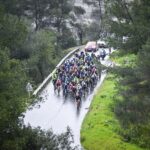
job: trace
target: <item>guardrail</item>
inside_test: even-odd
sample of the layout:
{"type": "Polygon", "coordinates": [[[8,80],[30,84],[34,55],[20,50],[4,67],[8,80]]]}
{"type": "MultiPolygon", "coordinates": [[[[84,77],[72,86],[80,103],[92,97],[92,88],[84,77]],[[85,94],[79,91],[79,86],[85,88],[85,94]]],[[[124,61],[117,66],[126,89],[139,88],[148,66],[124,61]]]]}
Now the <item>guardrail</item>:
{"type": "Polygon", "coordinates": [[[82,47],[83,49],[83,46],[79,46],[79,47],[75,49],[69,53],[63,58],[52,72],[53,73],[50,73],[47,77],[39,86],[33,93],[34,96],[38,95],[41,90],[46,86],[51,79],[53,74],[56,72],[56,68],[57,68],[64,63],[65,60],[69,58],[76,52],[78,52],[82,47]]]}

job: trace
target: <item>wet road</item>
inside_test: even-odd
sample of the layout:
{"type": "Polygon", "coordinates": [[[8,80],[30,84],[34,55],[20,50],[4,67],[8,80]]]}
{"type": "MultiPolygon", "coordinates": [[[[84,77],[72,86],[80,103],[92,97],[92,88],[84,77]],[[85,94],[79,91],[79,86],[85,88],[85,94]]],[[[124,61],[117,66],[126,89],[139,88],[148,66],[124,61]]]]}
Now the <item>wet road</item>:
{"type": "MultiPolygon", "coordinates": [[[[71,129],[73,133],[75,142],[76,145],[80,145],[80,130],[82,122],[87,112],[92,100],[92,98],[98,87],[100,86],[106,75],[105,73],[102,73],[101,78],[98,83],[95,89],[84,99],[82,101],[81,107],[79,111],[77,111],[76,104],[74,100],[70,98],[65,99],[62,95],[61,93],[59,97],[58,94],[54,92],[52,82],[49,83],[46,87],[41,93],[40,95],[43,99],[44,101],[40,103],[40,108],[35,107],[31,110],[26,111],[24,120],[26,124],[30,123],[31,126],[35,127],[39,126],[43,129],[47,129],[46,130],[51,128],[54,132],[54,133],[58,134],[63,132],[66,131],[68,125],[71,129]]],[[[105,64],[110,62],[105,61],[101,63],[105,64]]]]}

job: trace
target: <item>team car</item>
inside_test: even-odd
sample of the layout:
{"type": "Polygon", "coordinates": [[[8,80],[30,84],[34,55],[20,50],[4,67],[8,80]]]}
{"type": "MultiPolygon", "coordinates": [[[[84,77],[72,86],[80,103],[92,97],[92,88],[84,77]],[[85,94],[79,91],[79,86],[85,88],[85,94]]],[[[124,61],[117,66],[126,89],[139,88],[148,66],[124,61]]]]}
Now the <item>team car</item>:
{"type": "Polygon", "coordinates": [[[95,41],[91,41],[87,43],[85,47],[85,51],[88,52],[96,52],[98,48],[97,47],[97,43],[95,41]]]}

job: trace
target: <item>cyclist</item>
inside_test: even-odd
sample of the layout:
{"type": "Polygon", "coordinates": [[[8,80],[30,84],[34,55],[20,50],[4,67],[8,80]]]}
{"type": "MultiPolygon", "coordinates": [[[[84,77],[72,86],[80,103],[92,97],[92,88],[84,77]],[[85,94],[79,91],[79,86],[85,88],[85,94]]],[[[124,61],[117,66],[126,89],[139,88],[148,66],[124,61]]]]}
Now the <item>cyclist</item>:
{"type": "Polygon", "coordinates": [[[56,82],[56,88],[58,91],[58,95],[60,92],[61,84],[62,84],[60,79],[58,78],[56,82]]]}
{"type": "Polygon", "coordinates": [[[79,109],[81,102],[81,98],[79,94],[77,93],[75,97],[75,100],[77,104],[77,109],[79,109]]]}
{"type": "Polygon", "coordinates": [[[68,92],[68,85],[66,81],[63,86],[63,94],[66,96],[68,92]]]}
{"type": "Polygon", "coordinates": [[[52,76],[52,80],[54,87],[54,92],[56,89],[56,85],[57,77],[57,73],[54,73],[52,76]]]}

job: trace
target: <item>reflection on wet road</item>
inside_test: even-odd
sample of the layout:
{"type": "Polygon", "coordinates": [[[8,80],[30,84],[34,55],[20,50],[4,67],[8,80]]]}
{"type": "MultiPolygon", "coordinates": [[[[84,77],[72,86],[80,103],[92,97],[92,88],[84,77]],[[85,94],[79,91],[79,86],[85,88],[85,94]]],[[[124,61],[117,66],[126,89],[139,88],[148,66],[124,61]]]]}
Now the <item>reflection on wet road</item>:
{"type": "Polygon", "coordinates": [[[33,108],[32,110],[28,110],[25,114],[25,120],[24,118],[25,124],[31,123],[29,124],[34,127],[40,126],[42,129],[46,129],[46,130],[51,128],[54,132],[54,133],[58,134],[63,132],[66,131],[67,126],[69,126],[71,129],[73,133],[75,141],[75,144],[80,144],[80,130],[82,122],[87,112],[89,107],[92,100],[92,98],[95,92],[102,82],[106,75],[105,73],[102,73],[101,78],[98,83],[96,89],[95,87],[94,92],[92,92],[84,99],[82,99],[82,102],[81,107],[79,111],[77,111],[76,104],[74,100],[70,98],[66,98],[66,100],[61,93],[59,97],[55,91],[54,93],[52,82],[50,82],[42,92],[41,95],[43,98],[44,102],[41,102],[40,104],[40,108],[33,108]]]}
{"type": "MultiPolygon", "coordinates": [[[[77,110],[75,101],[72,99],[64,99],[64,98],[61,93],[60,96],[54,93],[53,86],[51,82],[44,90],[41,94],[44,100],[44,102],[40,104],[40,108],[34,108],[33,110],[29,111],[26,112],[25,116],[25,120],[24,120],[26,124],[29,123],[33,126],[35,127],[39,126],[43,128],[41,129],[48,129],[53,128],[51,129],[55,132],[53,133],[60,133],[66,131],[67,126],[69,126],[73,132],[74,137],[75,139],[75,143],[78,144],[79,144],[80,130],[81,124],[84,117],[87,112],[90,105],[92,99],[93,93],[89,95],[86,99],[82,99],[82,102],[81,107],[79,111],[77,110]]],[[[102,82],[104,75],[101,78],[100,82],[102,82]]]]}

